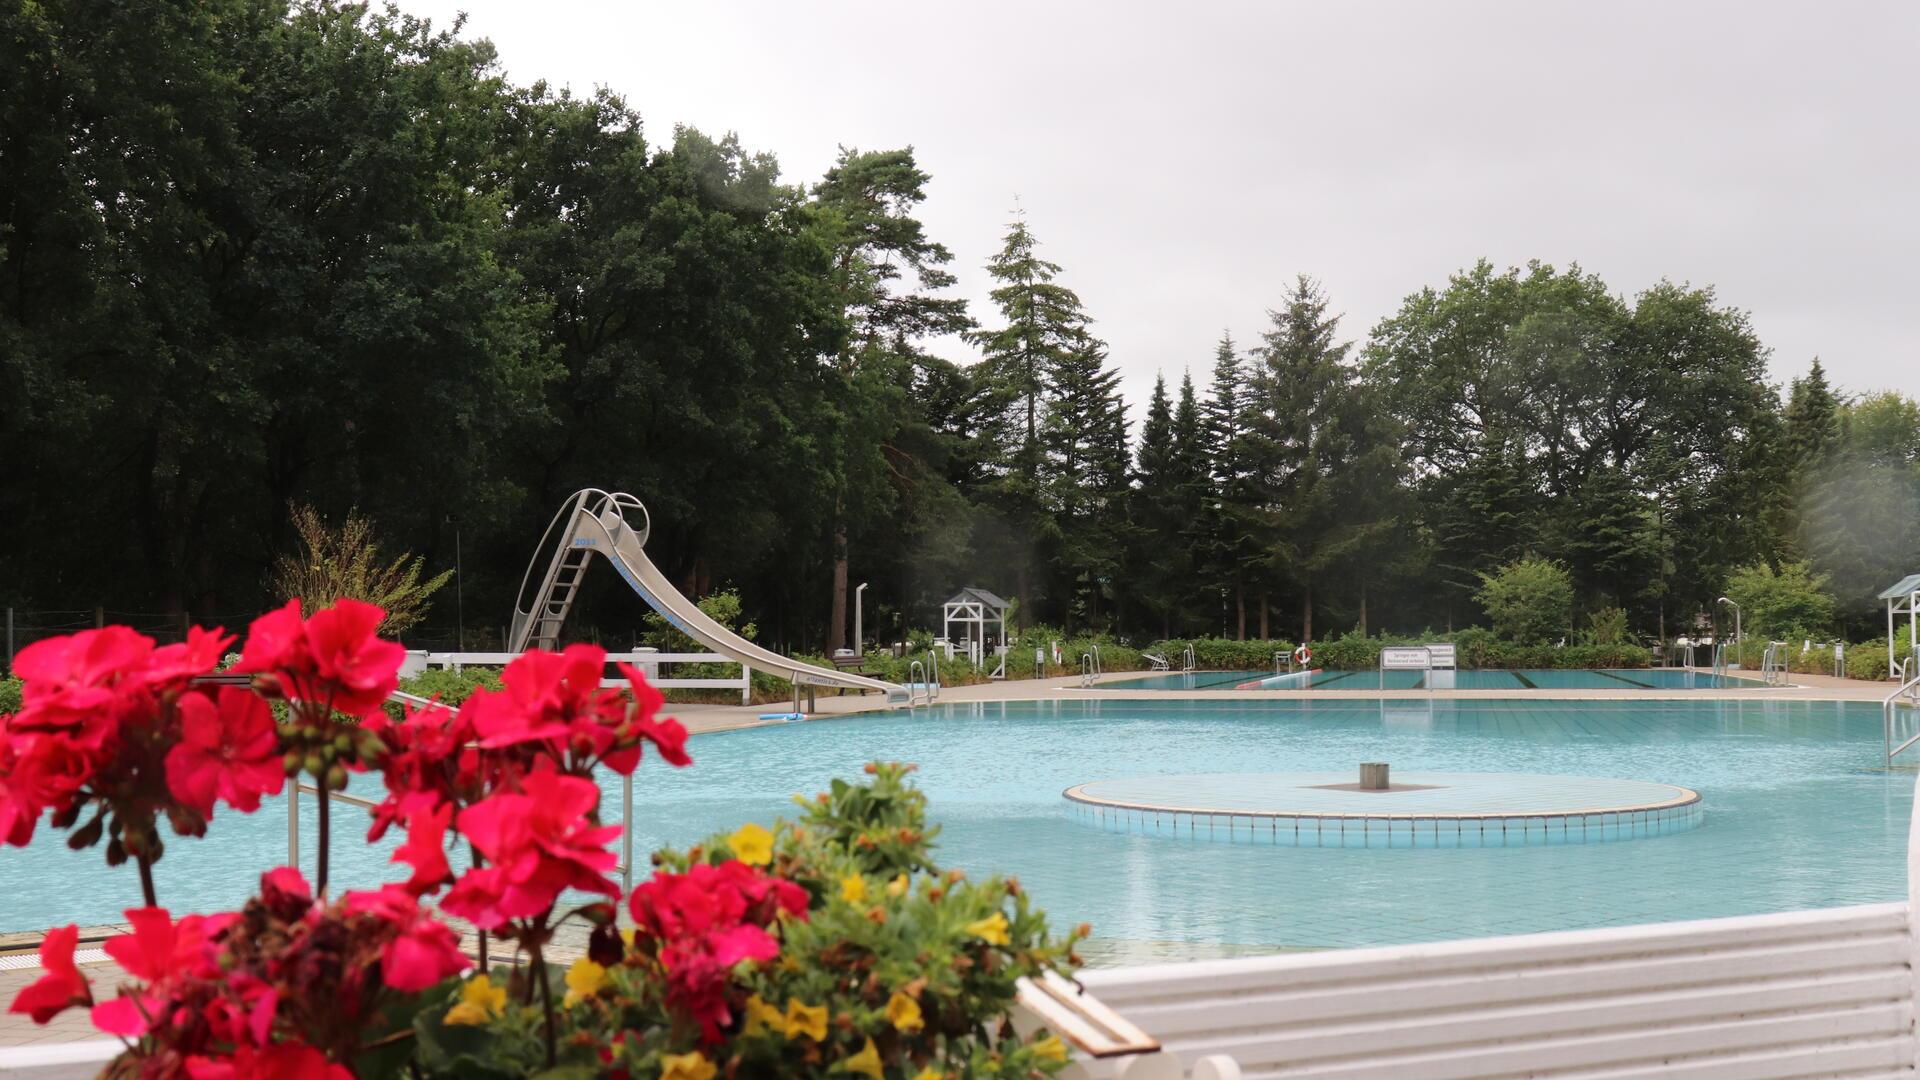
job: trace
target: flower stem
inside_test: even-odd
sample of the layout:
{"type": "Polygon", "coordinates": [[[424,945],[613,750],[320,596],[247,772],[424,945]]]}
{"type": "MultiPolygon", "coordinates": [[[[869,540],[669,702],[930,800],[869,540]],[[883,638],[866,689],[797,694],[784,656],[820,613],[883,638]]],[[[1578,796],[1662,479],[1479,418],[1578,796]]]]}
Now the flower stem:
{"type": "Polygon", "coordinates": [[[150,857],[143,852],[136,856],[144,902],[147,907],[158,907],[157,899],[152,870],[152,862],[150,857]]]}
{"type": "Polygon", "coordinates": [[[330,833],[330,801],[325,774],[316,776],[318,826],[317,827],[316,884],[315,891],[317,897],[326,898],[328,884],[330,833]]]}
{"type": "Polygon", "coordinates": [[[530,968],[538,984],[544,1015],[544,1030],[547,1066],[552,1068],[557,1061],[556,1019],[552,998],[550,976],[545,966],[542,945],[536,939],[529,942],[530,968]]]}

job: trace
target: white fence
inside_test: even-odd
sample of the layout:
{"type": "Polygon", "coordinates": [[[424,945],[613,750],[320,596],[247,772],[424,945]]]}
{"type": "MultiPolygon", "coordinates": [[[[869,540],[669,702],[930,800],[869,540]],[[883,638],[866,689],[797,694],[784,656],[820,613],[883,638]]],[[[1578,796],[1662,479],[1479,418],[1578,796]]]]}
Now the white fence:
{"type": "MultiPolygon", "coordinates": [[[[607,663],[629,663],[639,668],[651,684],[660,689],[737,689],[741,695],[741,705],[751,704],[751,667],[718,653],[666,653],[643,649],[625,653],[607,653],[607,663]],[[740,665],[740,675],[736,678],[663,678],[659,676],[660,666],[690,663],[740,665]]],[[[519,654],[510,652],[454,652],[442,653],[410,651],[402,670],[402,676],[416,674],[428,667],[458,669],[464,666],[503,666],[517,658],[519,654]]],[[[621,685],[622,679],[608,678],[605,685],[621,685]]]]}

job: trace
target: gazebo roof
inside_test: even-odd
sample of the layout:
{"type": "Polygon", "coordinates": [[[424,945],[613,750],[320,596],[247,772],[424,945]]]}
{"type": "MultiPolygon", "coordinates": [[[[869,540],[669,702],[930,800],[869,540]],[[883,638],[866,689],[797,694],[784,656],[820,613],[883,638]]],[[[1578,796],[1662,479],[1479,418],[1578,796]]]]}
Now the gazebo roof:
{"type": "Polygon", "coordinates": [[[1879,594],[1877,599],[1890,600],[1903,598],[1920,591],[1920,574],[1910,575],[1879,594]]]}
{"type": "Polygon", "coordinates": [[[1007,601],[988,590],[976,587],[964,587],[944,603],[948,605],[975,603],[982,604],[986,609],[997,612],[1005,611],[1010,605],[1007,601]]]}

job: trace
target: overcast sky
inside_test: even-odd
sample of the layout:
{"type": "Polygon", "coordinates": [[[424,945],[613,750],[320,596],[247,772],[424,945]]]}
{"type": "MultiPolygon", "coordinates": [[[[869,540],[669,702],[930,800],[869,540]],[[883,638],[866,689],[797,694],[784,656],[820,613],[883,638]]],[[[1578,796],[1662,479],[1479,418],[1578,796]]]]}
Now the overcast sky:
{"type": "Polygon", "coordinates": [[[1250,343],[1296,272],[1320,277],[1356,341],[1408,294],[1484,257],[1500,264],[1577,262],[1629,297],[1662,277],[1715,287],[1722,302],[1750,311],[1781,383],[1819,356],[1842,388],[1920,391],[1920,354],[1913,333],[1920,282],[1919,5],[1703,3],[1000,3],[597,2],[592,0],[399,0],[405,9],[441,21],[466,10],[469,34],[493,40],[512,79],[617,90],[641,113],[655,142],[683,123],[777,154],[787,180],[813,181],[844,145],[872,150],[912,144],[932,182],[922,216],[932,237],[946,244],[977,318],[992,320],[983,265],[997,247],[1017,195],[1047,257],[1061,264],[1123,372],[1135,418],[1156,371],[1205,379],[1221,331],[1250,343]]]}

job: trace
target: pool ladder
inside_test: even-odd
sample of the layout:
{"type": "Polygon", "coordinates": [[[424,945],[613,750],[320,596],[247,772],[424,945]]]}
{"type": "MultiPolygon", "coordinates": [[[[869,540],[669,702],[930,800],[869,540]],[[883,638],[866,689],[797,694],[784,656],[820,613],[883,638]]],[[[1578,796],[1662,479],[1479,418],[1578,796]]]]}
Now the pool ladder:
{"type": "Polygon", "coordinates": [[[1080,677],[1082,687],[1091,687],[1103,672],[1099,645],[1093,645],[1088,653],[1083,653],[1081,660],[1080,677]]]}
{"type": "Polygon", "coordinates": [[[914,659],[909,663],[907,689],[908,695],[907,703],[909,708],[913,708],[917,700],[929,706],[938,700],[940,690],[937,657],[933,650],[929,650],[926,662],[914,659]]]}
{"type": "Polygon", "coordinates": [[[1189,674],[1196,670],[1197,666],[1196,654],[1193,646],[1189,644],[1184,648],[1182,660],[1182,674],[1189,674]]]}
{"type": "Polygon", "coordinates": [[[1790,646],[1785,642],[1769,642],[1764,652],[1761,675],[1763,684],[1770,687],[1786,685],[1786,672],[1790,646]]]}
{"type": "Polygon", "coordinates": [[[1901,682],[1899,688],[1883,700],[1883,729],[1885,744],[1886,765],[1891,766],[1896,756],[1920,742],[1920,675],[1915,674],[1916,657],[1909,657],[1902,661],[1900,672],[1901,682]]]}

